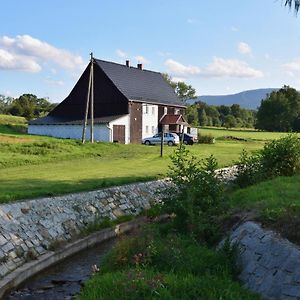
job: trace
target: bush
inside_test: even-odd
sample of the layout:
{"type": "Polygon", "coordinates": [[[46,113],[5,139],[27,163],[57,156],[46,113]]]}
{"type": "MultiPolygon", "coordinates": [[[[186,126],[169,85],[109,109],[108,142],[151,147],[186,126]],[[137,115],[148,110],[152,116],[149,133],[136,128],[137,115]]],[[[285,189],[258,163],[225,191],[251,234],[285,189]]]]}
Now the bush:
{"type": "Polygon", "coordinates": [[[215,142],[215,138],[211,135],[203,135],[199,134],[198,137],[198,143],[205,144],[214,144],[215,142]]]}
{"type": "Polygon", "coordinates": [[[237,176],[235,182],[241,187],[248,186],[264,180],[273,178],[279,176],[291,176],[297,173],[300,168],[300,141],[296,135],[290,134],[288,136],[266,143],[263,149],[255,154],[250,154],[245,151],[243,151],[238,162],[236,162],[238,170],[237,176]]]}
{"type": "Polygon", "coordinates": [[[291,134],[278,140],[274,140],[266,144],[261,153],[261,163],[266,176],[270,177],[281,176],[291,176],[295,174],[300,168],[300,139],[295,135],[291,134]]]}
{"type": "Polygon", "coordinates": [[[214,175],[218,165],[216,159],[212,156],[203,160],[199,160],[193,156],[189,157],[189,152],[183,147],[177,149],[171,157],[173,165],[170,167],[169,176],[175,187],[170,188],[164,201],[164,208],[168,214],[175,214],[174,223],[175,228],[181,232],[190,233],[205,242],[212,243],[219,237],[217,226],[214,221],[215,216],[219,214],[223,207],[223,183],[214,175]]]}

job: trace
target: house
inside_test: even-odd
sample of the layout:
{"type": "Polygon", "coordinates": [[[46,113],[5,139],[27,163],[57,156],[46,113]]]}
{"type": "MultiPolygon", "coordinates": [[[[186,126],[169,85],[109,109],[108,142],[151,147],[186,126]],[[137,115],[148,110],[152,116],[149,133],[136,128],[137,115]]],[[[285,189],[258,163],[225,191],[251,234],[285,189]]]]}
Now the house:
{"type": "MultiPolygon", "coordinates": [[[[81,139],[87,103],[87,92],[89,88],[89,80],[91,64],[93,68],[94,130],[94,140],[99,141],[126,143],[140,143],[143,138],[161,131],[164,124],[166,130],[175,131],[181,131],[186,123],[183,116],[186,107],[177,97],[174,91],[164,79],[161,73],[143,69],[142,63],[133,68],[127,60],[125,65],[92,58],[89,64],[67,98],[51,111],[48,116],[30,121],[27,133],[65,138],[81,139]]],[[[90,130],[86,130],[87,139],[89,139],[90,130]]],[[[89,112],[88,128],[91,116],[89,112]]]]}

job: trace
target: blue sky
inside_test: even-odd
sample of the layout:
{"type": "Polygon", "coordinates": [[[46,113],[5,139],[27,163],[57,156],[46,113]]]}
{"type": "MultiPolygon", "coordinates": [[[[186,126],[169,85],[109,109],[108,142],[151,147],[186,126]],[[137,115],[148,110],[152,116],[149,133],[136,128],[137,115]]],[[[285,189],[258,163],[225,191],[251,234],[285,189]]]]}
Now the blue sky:
{"type": "Polygon", "coordinates": [[[300,18],[283,6],[281,0],[218,0],[214,1],[194,0],[142,0],[113,0],[107,1],[87,0],[83,1],[73,0],[29,0],[25,1],[11,0],[1,2],[0,51],[0,93],[16,97],[23,93],[32,93],[42,97],[48,97],[53,102],[60,102],[68,95],[89,60],[89,54],[92,50],[96,58],[123,63],[129,58],[133,66],[138,62],[144,63],[144,68],[169,73],[176,80],[183,80],[193,85],[199,95],[208,94],[227,94],[249,89],[269,87],[280,87],[287,84],[300,89],[300,18]]]}

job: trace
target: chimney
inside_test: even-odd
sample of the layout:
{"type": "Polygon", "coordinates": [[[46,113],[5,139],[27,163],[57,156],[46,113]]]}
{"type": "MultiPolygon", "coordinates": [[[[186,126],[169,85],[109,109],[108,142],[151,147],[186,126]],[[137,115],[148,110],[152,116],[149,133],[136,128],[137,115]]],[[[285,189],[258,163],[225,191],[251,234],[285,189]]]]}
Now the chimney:
{"type": "Polygon", "coordinates": [[[126,60],[126,67],[130,67],[130,61],[128,60],[126,60]]]}
{"type": "Polygon", "coordinates": [[[139,63],[138,62],[137,67],[138,69],[143,70],[143,64],[139,63]]]}

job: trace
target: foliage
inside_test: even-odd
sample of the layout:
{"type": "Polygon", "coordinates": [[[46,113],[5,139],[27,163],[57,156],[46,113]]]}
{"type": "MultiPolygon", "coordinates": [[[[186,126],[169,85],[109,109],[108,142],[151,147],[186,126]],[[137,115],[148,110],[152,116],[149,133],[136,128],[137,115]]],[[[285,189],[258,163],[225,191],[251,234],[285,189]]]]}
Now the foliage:
{"type": "Polygon", "coordinates": [[[266,99],[262,100],[259,108],[257,114],[257,119],[256,128],[269,131],[279,131],[283,132],[298,131],[300,130],[300,95],[295,89],[285,86],[283,88],[277,91],[272,92],[266,99]]]}
{"type": "Polygon", "coordinates": [[[187,236],[175,234],[169,224],[147,226],[137,235],[130,238],[125,238],[119,241],[100,266],[100,272],[92,277],[85,286],[78,299],[196,299],[259,299],[242,288],[234,281],[235,271],[232,264],[233,256],[232,250],[228,248],[220,251],[216,251],[200,245],[193,239],[187,236]]]}
{"type": "Polygon", "coordinates": [[[12,97],[8,97],[0,94],[0,114],[8,114],[9,112],[9,110],[11,106],[13,99],[12,97]]]}
{"type": "Polygon", "coordinates": [[[294,7],[294,9],[296,13],[299,11],[300,5],[300,1],[298,0],[285,0],[285,6],[289,6],[291,8],[293,5],[294,7]]]}
{"type": "Polygon", "coordinates": [[[216,159],[212,156],[200,161],[196,158],[192,156],[190,157],[188,151],[183,147],[179,147],[171,157],[172,165],[168,174],[177,191],[175,194],[173,187],[164,201],[164,205],[166,212],[175,214],[174,221],[175,227],[182,232],[188,232],[193,235],[198,239],[211,244],[215,242],[219,236],[217,225],[212,221],[217,214],[223,209],[222,203],[223,197],[223,185],[215,175],[216,170],[218,165],[216,159]]]}
{"type": "Polygon", "coordinates": [[[163,74],[162,74],[166,82],[173,88],[179,99],[183,101],[184,102],[189,99],[195,99],[196,97],[196,91],[192,86],[185,83],[186,82],[179,81],[177,82],[173,81],[171,76],[165,73],[163,74]]]}
{"type": "Polygon", "coordinates": [[[234,104],[230,106],[220,105],[222,106],[217,106],[209,105],[201,101],[197,101],[194,105],[189,105],[186,114],[188,119],[193,121],[194,123],[196,118],[201,126],[214,126],[218,127],[223,126],[228,128],[239,127],[254,127],[255,119],[256,112],[252,110],[241,108],[239,104],[234,104]],[[197,116],[195,115],[197,110],[197,116]]]}
{"type": "Polygon", "coordinates": [[[198,115],[198,111],[196,107],[191,105],[187,105],[185,113],[187,120],[188,123],[193,126],[198,126],[199,124],[198,115]]]}
{"type": "Polygon", "coordinates": [[[292,134],[277,140],[268,142],[260,152],[261,156],[261,161],[262,167],[266,177],[285,176],[291,176],[295,174],[300,168],[300,141],[298,137],[292,134]]]}
{"type": "Polygon", "coordinates": [[[14,99],[11,103],[9,110],[9,112],[13,115],[25,117],[28,121],[34,118],[40,117],[45,115],[55,107],[55,104],[50,103],[49,101],[43,98],[39,98],[35,95],[31,94],[23,94],[18,98],[14,99]]]}
{"type": "Polygon", "coordinates": [[[300,141],[297,136],[291,134],[280,139],[267,142],[262,150],[257,153],[251,155],[244,151],[242,153],[238,162],[236,163],[238,167],[238,175],[236,179],[237,184],[242,187],[256,183],[260,181],[272,178],[278,176],[291,176],[300,170],[300,141]]]}
{"type": "Polygon", "coordinates": [[[210,134],[207,135],[199,133],[198,136],[198,143],[203,144],[214,144],[215,142],[215,141],[214,137],[210,134]]]}

